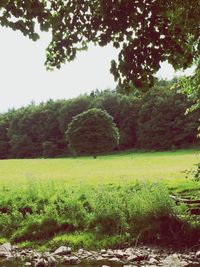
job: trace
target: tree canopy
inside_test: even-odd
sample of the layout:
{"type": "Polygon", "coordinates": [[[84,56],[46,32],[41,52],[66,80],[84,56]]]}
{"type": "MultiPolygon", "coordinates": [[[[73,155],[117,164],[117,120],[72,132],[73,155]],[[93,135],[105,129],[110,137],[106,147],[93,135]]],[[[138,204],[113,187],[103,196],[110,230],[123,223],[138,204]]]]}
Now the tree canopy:
{"type": "Polygon", "coordinates": [[[111,151],[116,148],[119,143],[119,134],[118,129],[113,122],[113,118],[105,111],[96,108],[92,108],[74,117],[69,125],[66,133],[67,139],[72,150],[73,150],[77,153],[88,153],[96,157],[98,153],[107,152],[111,151]]]}
{"type": "Polygon", "coordinates": [[[46,67],[50,69],[59,68],[66,60],[70,61],[75,58],[77,51],[86,49],[89,42],[104,46],[110,43],[119,50],[118,62],[112,61],[111,66],[111,71],[117,81],[121,84],[127,85],[131,82],[134,86],[143,88],[151,86],[154,80],[153,74],[160,68],[160,62],[167,61],[172,64],[175,69],[186,68],[190,66],[195,60],[198,60],[200,49],[200,0],[114,0],[110,1],[104,0],[29,0],[25,1],[17,0],[15,1],[5,0],[0,1],[0,24],[15,30],[20,30],[23,34],[29,36],[33,41],[39,38],[37,27],[38,23],[42,31],[50,31],[52,34],[52,39],[47,49],[46,67]]]}
{"type": "Polygon", "coordinates": [[[197,128],[199,124],[199,110],[194,110],[186,116],[184,114],[187,109],[191,107],[194,103],[185,92],[181,93],[176,81],[162,81],[164,80],[155,83],[154,87],[146,93],[139,91],[126,95],[122,94],[118,91],[101,91],[97,90],[88,95],[83,95],[73,99],[52,101],[53,100],[37,105],[33,103],[26,107],[14,110],[10,110],[4,114],[0,114],[0,158],[24,158],[47,157],[55,157],[69,155],[69,147],[66,141],[65,133],[73,117],[92,108],[104,110],[111,116],[119,131],[120,137],[118,148],[119,150],[134,149],[157,150],[191,147],[200,145],[197,136],[197,128]]]}

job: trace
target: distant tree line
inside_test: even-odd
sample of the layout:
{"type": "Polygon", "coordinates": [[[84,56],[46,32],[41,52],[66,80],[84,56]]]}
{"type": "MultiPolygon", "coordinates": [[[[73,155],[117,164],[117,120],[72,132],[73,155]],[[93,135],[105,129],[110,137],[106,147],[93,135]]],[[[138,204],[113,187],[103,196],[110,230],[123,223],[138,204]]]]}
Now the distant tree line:
{"type": "Polygon", "coordinates": [[[195,111],[185,115],[186,111],[192,104],[185,93],[180,93],[176,85],[175,81],[163,81],[161,80],[149,91],[145,93],[135,90],[130,94],[126,95],[120,87],[113,91],[108,90],[102,91],[97,90],[88,95],[83,95],[73,99],[65,100],[50,101],[37,105],[33,104],[19,109],[14,109],[0,115],[0,158],[21,158],[52,157],[63,156],[69,154],[69,149],[66,136],[66,132],[73,117],[92,108],[97,108],[107,111],[118,128],[120,135],[119,145],[117,149],[121,150],[132,149],[158,150],[173,149],[199,145],[199,141],[197,137],[197,130],[199,123],[199,112],[195,111]]]}

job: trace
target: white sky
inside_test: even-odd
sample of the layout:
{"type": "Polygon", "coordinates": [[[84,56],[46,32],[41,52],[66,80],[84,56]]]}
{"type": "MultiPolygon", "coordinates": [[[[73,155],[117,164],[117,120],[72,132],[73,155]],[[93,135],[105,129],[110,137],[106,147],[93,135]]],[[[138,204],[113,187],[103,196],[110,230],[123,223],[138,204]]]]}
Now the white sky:
{"type": "MultiPolygon", "coordinates": [[[[46,71],[44,64],[45,60],[45,49],[49,43],[50,37],[48,33],[43,33],[40,40],[34,42],[23,36],[20,32],[16,32],[9,29],[0,27],[0,35],[1,39],[0,44],[0,112],[4,112],[13,107],[17,108],[28,104],[32,101],[37,103],[51,99],[66,99],[74,97],[96,89],[111,89],[116,87],[112,74],[109,73],[111,59],[117,58],[117,51],[110,46],[102,48],[91,46],[87,52],[80,52],[75,61],[63,65],[61,69],[52,72],[46,71]]],[[[161,69],[157,74],[159,78],[169,79],[173,78],[175,74],[173,69],[169,64],[164,63],[161,69]]]]}

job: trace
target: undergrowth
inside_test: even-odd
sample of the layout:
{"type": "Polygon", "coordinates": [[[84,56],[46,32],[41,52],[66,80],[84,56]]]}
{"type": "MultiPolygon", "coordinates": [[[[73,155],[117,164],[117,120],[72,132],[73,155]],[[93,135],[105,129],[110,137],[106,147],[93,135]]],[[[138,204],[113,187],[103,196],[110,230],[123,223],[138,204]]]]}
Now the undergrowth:
{"type": "Polygon", "coordinates": [[[26,187],[19,190],[3,187],[0,193],[0,241],[7,239],[13,242],[18,242],[25,246],[36,243],[54,248],[59,245],[68,244],[75,248],[82,247],[90,248],[123,246],[128,243],[137,244],[140,242],[145,242],[171,244],[187,243],[188,245],[195,244],[200,237],[200,224],[198,220],[195,221],[188,213],[184,206],[177,208],[174,202],[170,199],[168,190],[163,185],[156,183],[144,183],[138,182],[121,186],[108,185],[91,187],[78,186],[68,188],[50,183],[45,185],[38,183],[31,183],[26,187]]]}

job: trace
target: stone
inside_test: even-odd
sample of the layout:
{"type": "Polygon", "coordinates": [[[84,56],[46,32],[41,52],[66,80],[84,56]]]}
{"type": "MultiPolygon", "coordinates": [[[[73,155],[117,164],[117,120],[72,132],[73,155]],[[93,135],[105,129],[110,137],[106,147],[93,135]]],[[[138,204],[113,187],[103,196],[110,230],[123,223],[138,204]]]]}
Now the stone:
{"type": "Polygon", "coordinates": [[[148,262],[148,264],[157,264],[158,262],[158,260],[152,257],[151,257],[148,262]]]}
{"type": "Polygon", "coordinates": [[[7,251],[11,251],[12,249],[12,247],[10,243],[4,243],[4,244],[0,246],[0,247],[4,247],[7,251]]]}
{"type": "Polygon", "coordinates": [[[101,261],[105,259],[104,257],[100,256],[99,255],[96,259],[97,261],[101,261]]]}
{"type": "Polygon", "coordinates": [[[55,267],[57,263],[56,259],[52,256],[51,255],[48,259],[47,266],[50,267],[55,267]]]}
{"type": "Polygon", "coordinates": [[[114,258],[110,258],[109,261],[118,262],[120,262],[119,258],[113,257],[114,258]]]}
{"type": "Polygon", "coordinates": [[[131,262],[134,261],[138,261],[138,256],[136,255],[131,255],[126,259],[131,262]]]}
{"type": "Polygon", "coordinates": [[[115,250],[114,255],[118,258],[123,258],[124,257],[124,253],[120,250],[116,251],[115,250]]]}
{"type": "Polygon", "coordinates": [[[11,251],[12,249],[12,247],[10,243],[4,243],[4,244],[0,246],[0,259],[1,257],[4,258],[8,258],[12,257],[11,251]]]}
{"type": "Polygon", "coordinates": [[[24,266],[31,266],[32,265],[31,262],[26,262],[25,261],[24,266]]]}
{"type": "Polygon", "coordinates": [[[50,252],[44,252],[42,255],[43,258],[48,259],[50,256],[50,252]]]}
{"type": "Polygon", "coordinates": [[[168,256],[162,261],[162,265],[163,263],[165,267],[183,267],[188,265],[188,263],[184,261],[181,261],[177,254],[173,254],[168,256]]]}
{"type": "Polygon", "coordinates": [[[101,255],[101,256],[105,258],[108,258],[109,256],[110,255],[106,253],[101,255]]]}
{"type": "Polygon", "coordinates": [[[70,257],[66,256],[64,256],[62,260],[62,263],[66,265],[70,265],[70,257]]]}
{"type": "Polygon", "coordinates": [[[126,254],[129,255],[133,254],[134,251],[133,248],[127,248],[125,251],[126,254]]]}
{"type": "Polygon", "coordinates": [[[21,253],[21,256],[27,256],[28,254],[29,253],[25,250],[24,249],[21,253]]]}
{"type": "Polygon", "coordinates": [[[196,258],[199,258],[200,260],[200,250],[196,252],[196,258]]]}
{"type": "Polygon", "coordinates": [[[75,256],[71,256],[70,259],[70,264],[72,265],[76,265],[80,263],[80,262],[79,258],[75,256]]]}
{"type": "Polygon", "coordinates": [[[43,259],[38,260],[35,264],[35,267],[47,267],[47,262],[43,259]]]}
{"type": "Polygon", "coordinates": [[[70,247],[62,246],[55,250],[56,251],[52,254],[57,255],[63,256],[61,255],[67,255],[71,254],[71,248],[70,247]]]}

